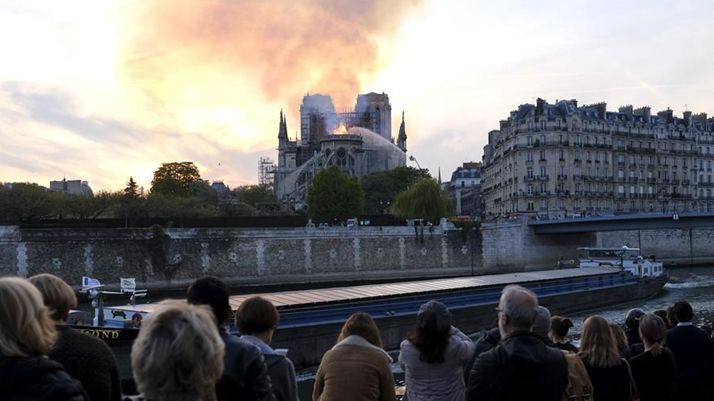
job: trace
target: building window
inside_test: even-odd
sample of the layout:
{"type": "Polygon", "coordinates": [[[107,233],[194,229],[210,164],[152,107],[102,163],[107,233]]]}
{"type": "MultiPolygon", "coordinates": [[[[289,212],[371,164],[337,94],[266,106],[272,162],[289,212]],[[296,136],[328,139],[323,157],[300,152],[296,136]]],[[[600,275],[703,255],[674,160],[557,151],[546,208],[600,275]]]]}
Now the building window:
{"type": "Polygon", "coordinates": [[[546,160],[545,156],[545,152],[546,151],[542,150],[540,152],[540,161],[544,161],[546,160]]]}
{"type": "Polygon", "coordinates": [[[533,195],[533,185],[531,184],[530,183],[527,187],[527,193],[530,197],[531,196],[533,195]]]}
{"type": "Polygon", "coordinates": [[[619,194],[623,194],[624,193],[624,189],[623,185],[618,185],[618,192],[619,194]]]}
{"type": "Polygon", "coordinates": [[[561,149],[559,152],[559,158],[561,161],[564,160],[564,150],[561,149]]]}
{"type": "Polygon", "coordinates": [[[541,193],[545,193],[546,191],[546,185],[545,183],[541,183],[540,185],[540,189],[541,193]]]}
{"type": "Polygon", "coordinates": [[[533,144],[533,140],[532,136],[528,136],[527,138],[527,142],[528,146],[532,146],[533,144]]]}
{"type": "Polygon", "coordinates": [[[546,144],[545,135],[541,135],[540,138],[541,145],[545,145],[546,144]]]}
{"type": "Polygon", "coordinates": [[[532,162],[533,160],[533,156],[532,151],[529,150],[527,154],[527,161],[532,162]]]}
{"type": "Polygon", "coordinates": [[[561,133],[559,136],[559,144],[561,144],[562,146],[563,140],[563,136],[561,133]]]}
{"type": "Polygon", "coordinates": [[[529,201],[527,204],[527,210],[531,211],[534,210],[534,205],[532,201],[529,201]]]}
{"type": "Polygon", "coordinates": [[[533,169],[532,167],[528,167],[527,170],[527,177],[529,178],[533,178],[533,169]]]}
{"type": "Polygon", "coordinates": [[[541,177],[545,177],[546,175],[546,166],[545,168],[544,166],[540,168],[540,175],[541,177]]]}

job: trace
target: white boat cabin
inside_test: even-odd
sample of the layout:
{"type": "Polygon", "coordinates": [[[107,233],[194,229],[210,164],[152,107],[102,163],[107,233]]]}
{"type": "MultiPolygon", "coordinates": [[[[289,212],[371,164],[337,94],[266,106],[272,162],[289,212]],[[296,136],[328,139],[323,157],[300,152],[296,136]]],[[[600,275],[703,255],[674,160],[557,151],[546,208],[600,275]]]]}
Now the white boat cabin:
{"type": "Polygon", "coordinates": [[[583,247],[577,249],[588,254],[579,258],[579,267],[583,268],[598,267],[618,267],[638,277],[656,277],[664,274],[663,264],[654,260],[645,259],[641,255],[640,248],[633,248],[625,246],[617,248],[599,248],[583,247]]]}

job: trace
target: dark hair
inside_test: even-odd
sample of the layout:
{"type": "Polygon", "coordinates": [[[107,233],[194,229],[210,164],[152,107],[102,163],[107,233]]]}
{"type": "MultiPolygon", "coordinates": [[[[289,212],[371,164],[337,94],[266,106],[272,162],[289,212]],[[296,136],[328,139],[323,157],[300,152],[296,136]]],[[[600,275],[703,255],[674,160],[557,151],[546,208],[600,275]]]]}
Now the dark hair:
{"type": "Polygon", "coordinates": [[[208,276],[198,279],[189,287],[186,297],[189,304],[200,305],[206,305],[210,306],[219,325],[223,324],[227,319],[230,312],[229,297],[230,295],[227,286],[217,278],[208,276]]]}
{"type": "Polygon", "coordinates": [[[349,317],[342,327],[337,341],[340,341],[352,335],[359,335],[373,345],[381,348],[383,346],[378,327],[370,315],[363,312],[356,312],[349,317]]]}
{"type": "Polygon", "coordinates": [[[693,310],[691,306],[688,302],[684,301],[677,301],[673,306],[673,313],[678,322],[691,322],[693,318],[693,310]]]}
{"type": "Polygon", "coordinates": [[[275,306],[268,300],[259,296],[253,296],[243,301],[237,310],[235,316],[236,325],[242,334],[263,333],[275,328],[279,320],[279,315],[275,306]]]}
{"type": "Polygon", "coordinates": [[[551,329],[559,338],[563,338],[567,336],[569,329],[574,326],[570,319],[557,316],[552,316],[551,319],[551,329]]]}
{"type": "Polygon", "coordinates": [[[662,319],[665,324],[666,327],[669,327],[668,317],[667,315],[667,311],[663,309],[659,309],[654,312],[654,314],[658,316],[662,319]]]}
{"type": "Polygon", "coordinates": [[[408,333],[407,339],[420,351],[420,360],[429,363],[440,363],[444,361],[445,357],[445,352],[449,342],[450,336],[450,327],[443,331],[439,331],[432,325],[423,328],[417,325],[415,333],[408,333]]]}

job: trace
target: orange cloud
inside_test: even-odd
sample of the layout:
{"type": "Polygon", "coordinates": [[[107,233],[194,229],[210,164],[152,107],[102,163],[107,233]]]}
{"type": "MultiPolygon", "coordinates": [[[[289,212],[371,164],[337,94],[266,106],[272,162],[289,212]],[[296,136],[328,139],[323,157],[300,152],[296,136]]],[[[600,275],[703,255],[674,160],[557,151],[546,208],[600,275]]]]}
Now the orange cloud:
{"type": "Polygon", "coordinates": [[[330,93],[338,108],[351,107],[364,79],[369,78],[380,68],[379,42],[393,34],[408,11],[415,6],[418,0],[298,0],[272,0],[268,1],[234,0],[190,1],[160,0],[134,2],[129,10],[125,39],[120,60],[122,76],[145,94],[175,105],[196,107],[201,103],[210,107],[229,104],[240,106],[240,99],[264,100],[287,105],[292,110],[296,110],[303,94],[308,92],[330,93]]]}

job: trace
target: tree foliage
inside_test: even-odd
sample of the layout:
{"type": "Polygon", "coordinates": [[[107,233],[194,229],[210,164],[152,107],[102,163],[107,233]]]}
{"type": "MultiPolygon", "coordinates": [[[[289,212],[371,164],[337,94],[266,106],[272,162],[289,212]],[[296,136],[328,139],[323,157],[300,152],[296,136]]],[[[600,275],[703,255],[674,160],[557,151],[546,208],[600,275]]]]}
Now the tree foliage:
{"type": "Polygon", "coordinates": [[[317,173],[312,182],[308,190],[307,202],[308,204],[308,215],[316,222],[331,222],[335,219],[342,221],[348,218],[359,216],[362,212],[364,201],[364,194],[359,182],[355,177],[350,177],[334,165],[317,173]]]}
{"type": "Polygon", "coordinates": [[[192,162],[172,162],[170,163],[163,163],[154,173],[151,190],[151,195],[156,194],[180,196],[186,196],[190,195],[192,184],[203,182],[198,169],[192,162]]]}
{"type": "Polygon", "coordinates": [[[137,198],[139,195],[138,187],[137,183],[133,180],[133,177],[130,177],[128,181],[124,190],[124,195],[131,198],[137,198]]]}
{"type": "Polygon", "coordinates": [[[275,203],[275,197],[269,185],[247,185],[238,187],[234,191],[237,197],[238,201],[244,203],[253,207],[257,207],[262,204],[270,204],[275,203]]]}
{"type": "Polygon", "coordinates": [[[452,201],[435,180],[430,178],[425,178],[420,180],[407,190],[398,194],[392,207],[392,212],[397,216],[405,219],[422,218],[436,224],[441,217],[446,217],[453,214],[453,205],[452,201]]]}
{"type": "Polygon", "coordinates": [[[409,167],[399,167],[392,170],[375,172],[368,175],[362,178],[361,183],[365,196],[365,213],[381,214],[393,203],[396,195],[405,190],[421,179],[430,178],[428,170],[409,167]]]}
{"type": "Polygon", "coordinates": [[[36,184],[26,183],[15,183],[10,187],[4,187],[0,188],[0,218],[5,220],[22,221],[54,217],[60,214],[64,206],[64,197],[62,194],[48,191],[47,189],[36,184]]]}

